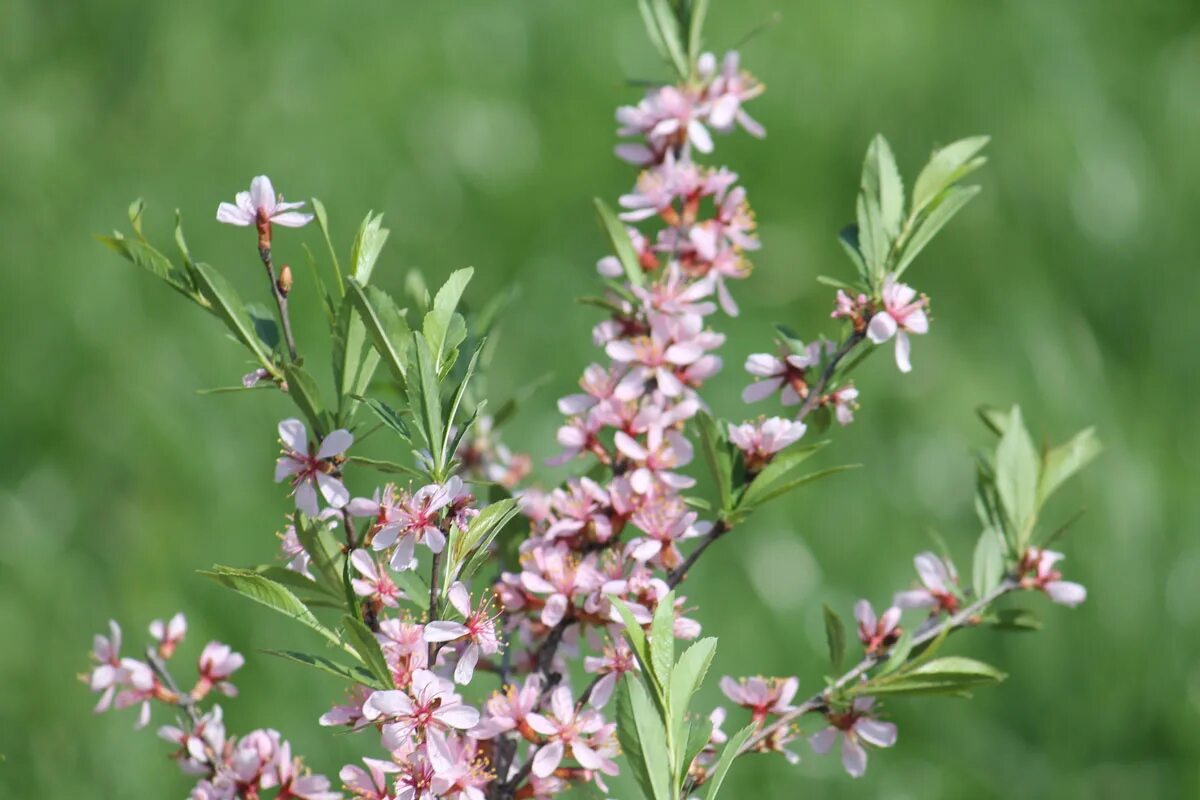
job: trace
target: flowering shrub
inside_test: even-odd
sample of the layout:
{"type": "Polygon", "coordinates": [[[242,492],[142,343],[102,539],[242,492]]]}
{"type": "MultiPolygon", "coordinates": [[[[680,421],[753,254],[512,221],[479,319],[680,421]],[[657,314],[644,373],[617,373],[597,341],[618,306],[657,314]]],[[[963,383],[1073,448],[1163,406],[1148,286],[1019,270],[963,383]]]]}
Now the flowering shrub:
{"type": "MultiPolygon", "coordinates": [[[[744,523],[766,502],[846,468],[802,469],[828,442],[814,439],[832,426],[852,424],[860,395],[848,376],[875,349],[891,347],[900,373],[912,370],[912,337],[930,331],[929,300],[903,281],[917,254],[978,189],[960,182],[983,163],[984,136],[936,149],[907,200],[889,145],[878,136],[867,151],[854,223],[840,237],[854,269],[847,281],[829,279],[837,335],[801,337],[780,325],[772,351],[747,356],[746,403],[777,402],[780,415],[733,422],[718,420],[701,389],[722,367],[720,317],[737,314],[736,283],[751,275],[750,253],[760,248],[747,192],[730,169],[704,164],[718,133],[766,134],[744,107],[764,90],[731,52],[720,59],[699,49],[704,3],[644,0],[642,8],[652,40],[676,76],[618,112],[618,156],[641,170],[617,210],[595,201],[612,252],[596,264],[605,291],[587,300],[605,313],[592,331],[598,357],[582,373],[579,392],[559,399],[558,464],[580,465],[575,476],[550,489],[535,488],[529,459],[508,449],[499,438],[511,402],[489,414],[481,388],[499,303],[469,309],[462,301],[472,270],[459,270],[431,297],[419,275],[409,275],[407,309],[371,280],[388,234],[380,216],[367,215],[345,262],[340,261],[321,202],[285,202],[265,175],[216,211],[218,222],[253,228],[275,312],[242,301],[220,271],[193,258],[177,223],[178,260],[170,260],[142,235],[140,201],[129,209],[133,233],[103,240],[219,320],[251,356],[253,368],[233,390],[284,392],[297,412],[279,423],[275,480],[291,495],[277,566],[213,567],[205,575],[317,633],[328,652],[277,651],[271,655],[345,679],[347,692],[318,717],[323,726],[359,733],[366,756],[338,772],[344,792],[363,798],[484,800],[551,797],[629,770],[646,799],[715,798],[734,759],[748,753],[779,753],[794,762],[803,718],[813,753],[837,750],[851,777],[865,773],[869,747],[893,747],[898,729],[885,719],[884,702],[904,695],[955,694],[1005,678],[990,664],[942,652],[948,635],[964,627],[1020,628],[1039,624],[1029,611],[994,606],[1003,595],[1033,589],[1068,607],[1086,599],[1084,588],[1064,579],[1038,518],[1049,495],[1099,451],[1090,429],[1055,448],[1035,449],[1018,410],[981,412],[998,441],[978,458],[979,534],[967,583],[946,553],[917,554],[917,583],[896,593],[879,614],[866,598],[853,607],[862,658],[847,670],[848,635],[837,612],[824,608],[834,678],[804,698],[798,677],[721,679],[720,688],[744,722],[726,735],[727,710],[698,714],[690,707],[716,652],[679,588],[698,558],[724,536],[753,534],[744,523]],[[298,286],[321,297],[333,342],[332,393],[315,379],[292,333],[287,298],[298,286]],[[302,228],[316,221],[328,255],[304,285],[275,260],[275,227],[302,228]],[[365,455],[362,442],[377,433],[393,461],[365,455]],[[695,494],[697,470],[707,473],[713,496],[695,494]]],[[[139,658],[121,656],[121,627],[96,638],[89,682],[102,710],[138,705],[137,727],[148,724],[154,702],[173,708],[173,723],[159,728],[198,798],[341,798],[329,778],[311,773],[276,730],[227,734],[213,691],[232,697],[243,657],[217,641],[202,648],[192,689],[182,690],[169,668],[188,627],[180,615],[150,624],[151,641],[139,658]]]]}

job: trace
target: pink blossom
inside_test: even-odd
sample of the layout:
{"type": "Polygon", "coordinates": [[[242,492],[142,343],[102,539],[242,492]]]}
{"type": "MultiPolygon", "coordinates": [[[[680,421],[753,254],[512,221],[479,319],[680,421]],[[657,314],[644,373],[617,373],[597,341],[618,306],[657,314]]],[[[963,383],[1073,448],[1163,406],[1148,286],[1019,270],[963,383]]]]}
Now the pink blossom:
{"type": "Polygon", "coordinates": [[[97,662],[90,675],[89,682],[91,691],[101,693],[101,697],[94,709],[97,713],[105,711],[110,707],[116,690],[125,680],[125,674],[122,668],[120,652],[122,633],[119,624],[113,620],[109,620],[110,636],[95,635],[92,658],[97,662]]]}
{"type": "Polygon", "coordinates": [[[289,203],[283,202],[282,195],[277,196],[270,180],[267,176],[261,175],[253,178],[249,192],[238,192],[235,197],[235,204],[223,202],[219,204],[216,217],[218,221],[236,226],[248,226],[257,224],[260,218],[285,227],[300,227],[313,220],[311,214],[294,211],[306,205],[302,202],[289,203]]]}
{"type": "Polygon", "coordinates": [[[134,729],[142,729],[149,723],[151,711],[150,701],[158,696],[160,686],[149,664],[130,658],[122,658],[118,672],[124,688],[116,694],[113,706],[119,710],[140,704],[139,713],[134,725],[134,729]]]}
{"type": "Polygon", "coordinates": [[[354,593],[361,597],[370,598],[388,607],[395,608],[403,595],[385,569],[380,567],[365,549],[356,549],[350,556],[351,566],[363,577],[352,579],[351,583],[354,593]]]}
{"type": "Polygon", "coordinates": [[[310,580],[314,579],[310,570],[311,558],[301,542],[293,525],[288,525],[283,534],[279,536],[280,540],[280,552],[288,570],[299,573],[310,580]]]}
{"type": "Polygon", "coordinates": [[[423,541],[432,553],[440,553],[445,546],[446,537],[440,526],[441,512],[450,504],[452,496],[460,487],[462,481],[456,476],[444,485],[432,484],[422,487],[408,500],[401,503],[396,511],[395,524],[382,527],[375,535],[371,546],[378,551],[396,545],[390,562],[393,569],[400,571],[411,569],[415,564],[415,547],[418,541],[423,541]]]}
{"type": "Polygon", "coordinates": [[[914,557],[914,564],[924,588],[898,592],[892,603],[902,609],[931,608],[936,613],[943,611],[954,613],[958,608],[960,603],[957,586],[957,574],[952,563],[931,552],[923,552],[914,557]]]}
{"type": "Polygon", "coordinates": [[[564,618],[574,595],[592,591],[600,585],[600,578],[589,560],[578,560],[564,548],[539,548],[532,550],[526,564],[526,569],[520,574],[520,582],[526,590],[535,594],[547,595],[541,616],[542,624],[551,627],[556,625],[564,618]]]}
{"type": "Polygon", "coordinates": [[[315,487],[319,488],[327,503],[334,508],[343,508],[350,499],[345,486],[335,474],[337,470],[334,459],[346,451],[353,443],[353,436],[345,429],[333,430],[321,443],[315,455],[310,455],[306,428],[299,419],[286,419],[279,424],[278,431],[283,447],[283,455],[278,459],[275,472],[275,481],[279,482],[290,476],[298,509],[311,517],[317,517],[319,513],[315,487]]]}
{"type": "Polygon", "coordinates": [[[844,768],[851,777],[859,778],[865,773],[867,762],[866,744],[878,747],[890,747],[895,744],[897,736],[896,726],[892,723],[879,721],[868,714],[875,700],[869,697],[860,697],[855,699],[851,708],[844,713],[828,715],[830,726],[811,736],[809,740],[813,750],[819,754],[826,754],[837,741],[841,739],[841,757],[844,768]]]}
{"type": "Polygon", "coordinates": [[[434,800],[443,796],[450,786],[450,782],[438,774],[435,767],[426,755],[418,751],[407,757],[401,765],[401,769],[396,781],[396,800],[434,800]]]}
{"type": "Polygon", "coordinates": [[[479,711],[462,703],[461,697],[453,691],[453,684],[422,668],[413,673],[410,693],[400,690],[385,690],[372,692],[363,706],[363,716],[370,721],[383,721],[384,742],[387,749],[396,749],[416,734],[423,734],[428,728],[447,729],[452,728],[469,729],[479,722],[479,711]]]}
{"type": "Polygon", "coordinates": [[[1031,547],[1026,552],[1021,563],[1021,573],[1032,572],[1033,574],[1022,579],[1022,587],[1040,589],[1054,602],[1073,608],[1084,602],[1087,596],[1087,589],[1079,583],[1061,580],[1063,574],[1054,567],[1065,556],[1060,552],[1031,547]]]}
{"type": "Polygon", "coordinates": [[[233,651],[231,647],[220,642],[212,641],[205,646],[198,660],[199,681],[193,693],[197,698],[204,696],[213,686],[227,696],[236,696],[237,690],[227,679],[244,665],[244,656],[233,651]]]}
{"type": "Polygon", "coordinates": [[[363,758],[366,769],[353,765],[345,765],[338,774],[345,786],[359,800],[393,800],[387,786],[388,775],[398,773],[402,767],[391,761],[386,761],[370,758],[363,758]]]}
{"type": "Polygon", "coordinates": [[[853,413],[858,407],[857,399],[860,392],[850,383],[833,391],[829,396],[834,408],[834,415],[838,422],[843,426],[849,425],[854,420],[853,413]]]}
{"type": "Polygon", "coordinates": [[[769,678],[755,677],[736,680],[729,676],[724,676],[720,682],[720,689],[732,702],[751,711],[754,720],[759,723],[769,715],[786,713],[795,709],[790,703],[799,689],[799,681],[797,677],[781,678],[769,678]]]}
{"type": "Polygon", "coordinates": [[[647,431],[645,446],[623,431],[615,433],[615,442],[620,452],[634,463],[635,468],[629,476],[631,488],[639,494],[647,494],[658,484],[677,490],[691,487],[696,482],[692,478],[673,472],[675,468],[685,466],[693,459],[692,444],[677,430],[653,426],[647,431]]]}
{"type": "Polygon", "coordinates": [[[442,796],[448,800],[486,800],[485,789],[489,786],[494,775],[488,770],[486,760],[479,750],[477,740],[468,736],[446,736],[435,730],[430,730],[427,740],[428,756],[437,776],[448,784],[442,791],[442,796]]]}
{"type": "Polygon", "coordinates": [[[551,693],[550,702],[552,716],[548,717],[538,713],[530,713],[526,719],[531,728],[549,740],[541,746],[534,757],[532,770],[535,775],[546,777],[552,774],[559,765],[568,746],[573,757],[583,768],[608,771],[611,762],[604,758],[591,747],[588,741],[589,735],[598,732],[604,724],[603,718],[596,712],[589,709],[576,712],[569,687],[559,686],[551,693]]]}
{"type": "Polygon", "coordinates": [[[703,53],[698,62],[700,76],[712,78],[705,95],[710,105],[708,120],[715,130],[725,132],[731,130],[736,122],[752,135],[758,138],[765,136],[765,131],[760,124],[749,116],[742,107],[744,103],[760,95],[764,90],[764,86],[748,73],[740,70],[738,52],[730,51],[724,56],[721,72],[715,75],[715,59],[711,53],[703,53]]]}
{"type": "Polygon", "coordinates": [[[925,308],[928,304],[928,299],[922,295],[918,300],[916,291],[908,285],[897,282],[893,274],[885,277],[881,292],[883,309],[871,318],[867,331],[868,338],[876,344],[880,344],[896,336],[895,354],[898,367],[904,373],[911,371],[909,333],[921,335],[927,332],[929,323],[925,308]]]}
{"type": "Polygon", "coordinates": [[[868,654],[876,654],[884,651],[898,640],[901,632],[899,625],[902,610],[896,606],[889,607],[878,619],[871,605],[866,599],[857,602],[854,611],[858,626],[859,637],[868,654]]]}
{"type": "Polygon", "coordinates": [[[276,762],[276,772],[278,784],[278,793],[275,798],[295,798],[299,800],[341,800],[342,796],[339,792],[330,791],[330,782],[325,776],[310,774],[303,767],[300,759],[292,759],[291,754],[290,743],[282,742],[276,762]]]}
{"type": "Polygon", "coordinates": [[[505,685],[502,691],[494,693],[488,700],[485,707],[487,714],[471,734],[483,739],[493,738],[501,733],[517,729],[537,707],[541,697],[541,681],[540,674],[535,672],[527,677],[520,688],[512,684],[505,685]]]}
{"type": "Polygon", "coordinates": [[[644,532],[645,536],[635,537],[626,544],[625,555],[641,563],[654,559],[665,569],[673,569],[682,563],[682,555],[677,546],[678,542],[701,536],[696,527],[697,514],[686,510],[682,502],[677,500],[662,500],[647,503],[632,516],[631,522],[644,532]]]}
{"type": "Polygon", "coordinates": [[[599,657],[589,656],[584,659],[584,671],[598,675],[587,701],[595,708],[603,708],[611,697],[621,675],[638,669],[636,659],[624,639],[618,639],[606,645],[599,657]]]}
{"type": "Polygon", "coordinates": [[[779,417],[773,417],[756,423],[745,423],[736,426],[729,424],[728,431],[730,441],[743,452],[748,470],[759,469],[777,453],[801,438],[806,431],[806,426],[803,422],[787,420],[779,417]]]}
{"type": "Polygon", "coordinates": [[[742,400],[747,403],[757,402],[770,396],[782,387],[781,403],[786,406],[799,404],[807,395],[808,390],[805,378],[806,371],[816,361],[806,352],[801,354],[790,354],[783,358],[766,353],[752,354],[747,358],[744,367],[747,372],[759,379],[747,386],[742,392],[742,400]]]}
{"type": "Polygon", "coordinates": [[[457,664],[454,675],[456,683],[465,684],[470,683],[480,654],[493,655],[499,651],[499,642],[493,617],[489,615],[489,608],[485,602],[472,612],[470,597],[464,584],[459,580],[453,584],[448,593],[448,598],[452,606],[465,618],[463,622],[448,620],[437,620],[427,623],[424,628],[424,641],[429,642],[447,642],[466,637],[469,641],[457,664]]]}
{"type": "Polygon", "coordinates": [[[179,643],[184,639],[187,628],[186,619],[182,613],[177,613],[166,623],[159,619],[153,620],[149,626],[150,633],[157,643],[158,654],[164,659],[170,659],[179,643]]]}

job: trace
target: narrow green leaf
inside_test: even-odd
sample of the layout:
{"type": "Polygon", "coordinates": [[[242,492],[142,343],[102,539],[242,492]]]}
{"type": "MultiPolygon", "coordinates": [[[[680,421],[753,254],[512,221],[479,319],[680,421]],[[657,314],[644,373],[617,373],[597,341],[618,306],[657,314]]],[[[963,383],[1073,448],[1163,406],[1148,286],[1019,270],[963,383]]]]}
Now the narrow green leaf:
{"type": "Polygon", "coordinates": [[[212,570],[200,571],[201,574],[211,578],[225,586],[312,629],[331,642],[340,645],[340,641],[336,634],[321,624],[308,608],[286,587],[254,571],[216,565],[212,570]]]}
{"type": "Polygon", "coordinates": [[[756,729],[756,725],[752,723],[734,734],[727,742],[709,780],[705,800],[715,800],[738,752],[756,729]]]}
{"type": "MultiPolygon", "coordinates": [[[[862,464],[848,464],[833,467],[810,473],[797,478],[780,482],[773,486],[755,499],[752,507],[758,507],[797,488],[838,473],[854,469],[861,468],[862,464]]],[[[739,506],[739,510],[749,510],[749,506],[743,501],[739,506]]]]}
{"type": "Polygon", "coordinates": [[[700,436],[701,450],[711,474],[717,487],[722,511],[726,511],[732,508],[732,457],[719,423],[703,408],[695,417],[700,436]]]}
{"type": "Polygon", "coordinates": [[[446,419],[442,450],[449,459],[455,451],[451,444],[452,437],[455,433],[463,434],[469,425],[461,425],[456,429],[456,419],[463,399],[475,371],[478,360],[487,340],[482,338],[476,347],[450,405],[446,419]]]}
{"type": "Polygon", "coordinates": [[[327,247],[328,254],[333,265],[339,288],[339,294],[345,295],[345,284],[342,269],[332,242],[326,209],[321,201],[314,197],[311,201],[315,216],[327,247]]]}
{"type": "Polygon", "coordinates": [[[702,33],[708,10],[708,0],[695,0],[692,6],[689,23],[688,42],[688,59],[690,64],[694,65],[701,54],[703,43],[702,33]]]}
{"type": "Polygon", "coordinates": [[[382,401],[372,398],[359,395],[356,399],[360,400],[384,425],[393,431],[405,441],[411,443],[411,432],[401,413],[382,401]]]}
{"type": "Polygon", "coordinates": [[[436,294],[432,309],[424,316],[423,329],[429,348],[435,359],[435,363],[439,365],[443,362],[442,356],[457,346],[463,340],[459,334],[465,335],[465,322],[455,323],[456,312],[463,293],[474,273],[473,268],[468,267],[454,271],[436,294]],[[453,337],[449,336],[452,329],[459,329],[453,337]]]}
{"type": "Polygon", "coordinates": [[[97,240],[113,251],[164,281],[177,291],[206,308],[210,306],[209,302],[199,294],[189,273],[172,264],[168,258],[146,242],[116,234],[112,236],[96,236],[97,240]]]}
{"type": "Polygon", "coordinates": [[[959,140],[933,152],[929,161],[918,176],[913,188],[912,207],[911,214],[916,215],[952,184],[983,164],[986,159],[974,157],[988,143],[990,136],[977,136],[959,140]]]}
{"type": "Polygon", "coordinates": [[[390,670],[378,641],[372,632],[358,617],[347,614],[343,616],[341,622],[346,634],[360,661],[377,680],[381,685],[390,686],[393,681],[390,670]]]}
{"type": "Polygon", "coordinates": [[[1033,612],[1023,609],[1012,608],[999,610],[985,617],[984,622],[996,630],[1018,632],[1033,632],[1043,629],[1043,624],[1033,612]]]}
{"type": "Polygon", "coordinates": [[[269,355],[264,349],[255,330],[253,322],[235,289],[221,273],[209,265],[201,262],[195,265],[198,287],[200,292],[208,302],[212,310],[226,325],[235,338],[251,350],[259,362],[273,374],[279,373],[269,355]]]}
{"type": "Polygon", "coordinates": [[[898,236],[902,222],[904,202],[902,181],[891,149],[886,139],[881,135],[876,135],[869,145],[863,168],[862,179],[862,189],[868,198],[875,199],[878,205],[881,225],[886,234],[888,244],[898,236]]]}
{"type": "Polygon", "coordinates": [[[658,679],[653,670],[650,652],[645,631],[637,621],[624,601],[614,596],[608,597],[621,618],[624,625],[624,632],[631,648],[638,660],[644,675],[649,679],[657,683],[658,679]]]}
{"type": "Polygon", "coordinates": [[[1023,423],[1019,407],[1014,406],[1010,412],[1006,429],[997,446],[995,460],[995,482],[997,493],[1012,528],[1009,533],[1012,546],[1016,552],[1022,552],[1031,535],[1037,511],[1037,491],[1039,479],[1039,459],[1031,438],[1023,423]]]}
{"type": "Polygon", "coordinates": [[[254,571],[270,580],[285,586],[295,592],[313,592],[340,599],[339,595],[332,593],[329,588],[302,574],[277,565],[264,565],[257,567],[254,571]]]}
{"type": "Polygon", "coordinates": [[[671,63],[680,77],[686,79],[689,75],[690,71],[686,57],[683,36],[676,13],[671,6],[670,0],[650,0],[651,10],[660,33],[671,63]]]}
{"type": "Polygon", "coordinates": [[[741,498],[739,505],[752,506],[760,503],[769,490],[775,486],[790,473],[828,444],[828,440],[810,444],[793,446],[776,455],[752,481],[741,498]]]}
{"type": "Polygon", "coordinates": [[[312,376],[299,364],[289,363],[284,365],[284,373],[288,386],[288,395],[299,410],[307,419],[316,439],[319,440],[329,433],[328,417],[321,402],[318,388],[312,376]]]}
{"type": "Polygon", "coordinates": [[[423,480],[427,477],[424,473],[410,466],[390,461],[358,456],[350,456],[346,460],[352,464],[372,469],[385,474],[393,474],[404,475],[408,477],[423,480]]]}
{"type": "Polygon", "coordinates": [[[675,730],[674,738],[678,759],[675,765],[675,773],[679,782],[684,777],[692,756],[685,716],[692,698],[698,690],[706,675],[713,659],[717,644],[716,637],[707,637],[696,642],[685,650],[671,671],[669,690],[669,706],[671,717],[668,724],[675,730]]]}
{"type": "Polygon", "coordinates": [[[594,198],[594,203],[601,223],[609,239],[614,251],[624,270],[626,277],[633,286],[640,287],[646,284],[646,276],[625,225],[605,202],[599,198],[594,198]]]}
{"type": "Polygon", "coordinates": [[[985,596],[998,586],[1004,575],[1006,550],[1002,532],[988,526],[982,532],[978,540],[973,557],[973,573],[972,586],[977,596],[985,596]]]}
{"type": "Polygon", "coordinates": [[[912,634],[910,630],[904,630],[899,640],[890,648],[888,659],[884,664],[879,674],[881,676],[890,674],[896,671],[905,664],[912,650],[912,634]]]}
{"type": "Polygon", "coordinates": [[[655,800],[675,800],[672,790],[673,778],[672,764],[665,729],[658,708],[643,682],[628,674],[626,680],[629,692],[634,721],[641,748],[641,753],[655,800]]]}
{"type": "Polygon", "coordinates": [[[488,559],[489,549],[495,539],[518,514],[519,510],[515,499],[509,498],[495,502],[484,509],[472,521],[464,535],[465,551],[464,563],[457,575],[457,579],[465,582],[470,580],[488,559]],[[489,516],[481,520],[485,514],[489,516]]]}
{"type": "Polygon", "coordinates": [[[418,426],[430,450],[435,470],[440,473],[445,464],[445,454],[441,452],[444,431],[439,383],[433,354],[424,336],[419,332],[414,332],[412,336],[415,358],[414,368],[409,377],[413,384],[413,390],[408,395],[417,420],[418,426]]]}
{"type": "Polygon", "coordinates": [[[709,719],[701,717],[684,724],[687,728],[685,736],[679,737],[680,740],[686,742],[677,771],[681,783],[687,779],[688,772],[696,757],[701,753],[711,737],[713,727],[709,719]]]}
{"type": "Polygon", "coordinates": [[[356,666],[348,666],[319,655],[287,650],[279,650],[265,649],[261,652],[316,669],[320,671],[343,679],[355,684],[362,684],[379,689],[390,688],[390,683],[384,684],[364,668],[356,666]]]}
{"type": "Polygon", "coordinates": [[[389,235],[389,231],[382,227],[382,213],[377,215],[369,212],[361,224],[352,247],[351,265],[353,269],[353,277],[361,285],[367,285],[381,251],[389,235]]]}
{"type": "Polygon", "coordinates": [[[1100,453],[1102,447],[1093,427],[1079,432],[1064,444],[1050,450],[1044,454],[1037,493],[1039,507],[1064,482],[1088,464],[1100,453]]]}
{"type": "Polygon", "coordinates": [[[960,656],[950,656],[932,660],[881,680],[872,681],[855,692],[874,696],[883,695],[909,695],[942,694],[960,695],[972,687],[1000,682],[1007,677],[1005,673],[983,662],[960,656]]]}
{"type": "Polygon", "coordinates": [[[674,630],[675,612],[674,607],[675,593],[671,591],[660,599],[654,613],[651,626],[649,647],[652,667],[658,683],[664,689],[663,698],[668,699],[673,665],[674,665],[675,641],[674,630]]]}
{"type": "Polygon", "coordinates": [[[850,258],[859,276],[860,280],[867,284],[871,283],[871,273],[860,245],[858,224],[851,224],[844,227],[839,233],[838,239],[839,243],[850,258]]]}
{"type": "Polygon", "coordinates": [[[402,387],[406,384],[407,358],[404,345],[408,332],[403,310],[397,307],[394,301],[386,292],[373,286],[363,287],[351,278],[346,284],[346,293],[360,314],[367,333],[380,356],[402,387]]]}
{"type": "Polygon", "coordinates": [[[980,186],[956,186],[948,189],[928,207],[904,243],[900,257],[894,270],[897,276],[902,275],[915,258],[950,219],[954,217],[963,206],[979,193],[980,186]]]}
{"type": "Polygon", "coordinates": [[[835,670],[840,669],[844,659],[846,644],[846,638],[844,626],[841,619],[833,609],[826,604],[822,604],[823,617],[824,621],[826,638],[830,656],[831,663],[835,670]]]}
{"type": "Polygon", "coordinates": [[[630,685],[636,679],[632,676],[628,676],[618,682],[616,697],[616,715],[618,740],[627,763],[640,789],[644,800],[654,800],[655,796],[654,784],[650,777],[646,763],[642,753],[642,745],[634,712],[630,685]]]}

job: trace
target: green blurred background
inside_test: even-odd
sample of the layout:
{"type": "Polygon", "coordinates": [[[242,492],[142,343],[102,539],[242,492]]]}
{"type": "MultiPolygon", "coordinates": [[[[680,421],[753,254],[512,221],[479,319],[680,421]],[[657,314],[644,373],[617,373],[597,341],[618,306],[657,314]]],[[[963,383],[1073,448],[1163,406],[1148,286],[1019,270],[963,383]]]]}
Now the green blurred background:
{"type": "MultiPolygon", "coordinates": [[[[181,798],[188,788],[151,732],[131,734],[131,713],[91,717],[92,696],[77,681],[92,637],[112,615],[138,640],[150,618],[185,609],[192,627],[184,662],[211,636],[252,655],[225,710],[232,729],[277,726],[328,775],[372,742],[316,729],[314,719],[338,693],[335,682],[251,652],[258,646],[312,645],[305,635],[194,574],[208,564],[270,562],[286,499],[270,484],[275,422],[289,406],[277,395],[197,396],[195,389],[233,383],[244,370],[240,353],[207,318],[91,239],[125,222],[126,203],[145,195],[150,233],[167,247],[172,208],[181,207],[192,250],[265,300],[248,233],[214,223],[214,207],[264,171],[289,198],[322,197],[344,248],[367,209],[384,210],[392,235],[376,279],[396,290],[409,266],[438,279],[461,265],[477,267],[472,299],[516,282],[522,299],[508,320],[491,386],[503,398],[550,369],[554,378],[511,426],[507,438],[542,459],[554,452],[552,404],[591,357],[592,310],[571,300],[595,288],[593,264],[605,248],[589,200],[624,192],[634,173],[612,157],[614,108],[639,96],[623,79],[661,77],[631,2],[362,2],[55,3],[0,0],[0,235],[5,255],[0,428],[0,797],[181,798]]],[[[707,41],[720,50],[780,10],[782,21],[744,47],[744,61],[769,87],[750,110],[770,131],[762,143],[742,135],[718,139],[718,157],[741,173],[762,225],[755,277],[736,287],[744,314],[725,326],[727,367],[710,394],[718,412],[740,415],[741,359],[767,346],[772,321],[829,332],[830,292],[813,278],[849,270],[833,235],[850,218],[860,159],[871,134],[886,132],[910,181],[932,145],[979,132],[994,135],[983,191],[908,273],[933,299],[934,327],[914,344],[915,372],[901,380],[887,356],[861,372],[862,412],[823,458],[867,463],[763,513],[701,563],[686,587],[709,633],[721,637],[716,673],[798,674],[809,692],[825,670],[819,603],[846,610],[860,594],[880,603],[912,579],[911,556],[939,531],[965,564],[975,539],[970,448],[988,442],[973,407],[1021,402],[1035,434],[1056,440],[1095,423],[1108,450],[1053,502],[1051,520],[1089,509],[1066,543],[1066,570],[1092,592],[1077,612],[1028,597],[1047,620],[1041,635],[963,634],[954,646],[1002,666],[1013,678],[972,700],[895,701],[900,746],[873,754],[866,779],[850,782],[831,759],[752,759],[733,771],[731,797],[1197,797],[1200,693],[1200,548],[1191,536],[1200,517],[1195,468],[1199,283],[1190,215],[1200,197],[1200,9],[1192,2],[799,3],[776,0],[717,0],[707,41]]],[[[317,306],[299,268],[295,304],[302,349],[323,335],[317,306]]],[[[316,227],[282,236],[281,258],[303,265],[300,242],[318,243],[316,227]]]]}

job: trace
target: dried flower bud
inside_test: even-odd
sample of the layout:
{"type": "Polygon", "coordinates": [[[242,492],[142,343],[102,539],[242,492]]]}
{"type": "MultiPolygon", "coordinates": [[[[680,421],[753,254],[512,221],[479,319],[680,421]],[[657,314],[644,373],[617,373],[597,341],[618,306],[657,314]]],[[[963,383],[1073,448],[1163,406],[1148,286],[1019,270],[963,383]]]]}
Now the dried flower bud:
{"type": "Polygon", "coordinates": [[[277,287],[281,295],[287,296],[292,288],[293,280],[293,275],[289,265],[284,265],[281,270],[277,282],[277,287]]]}

